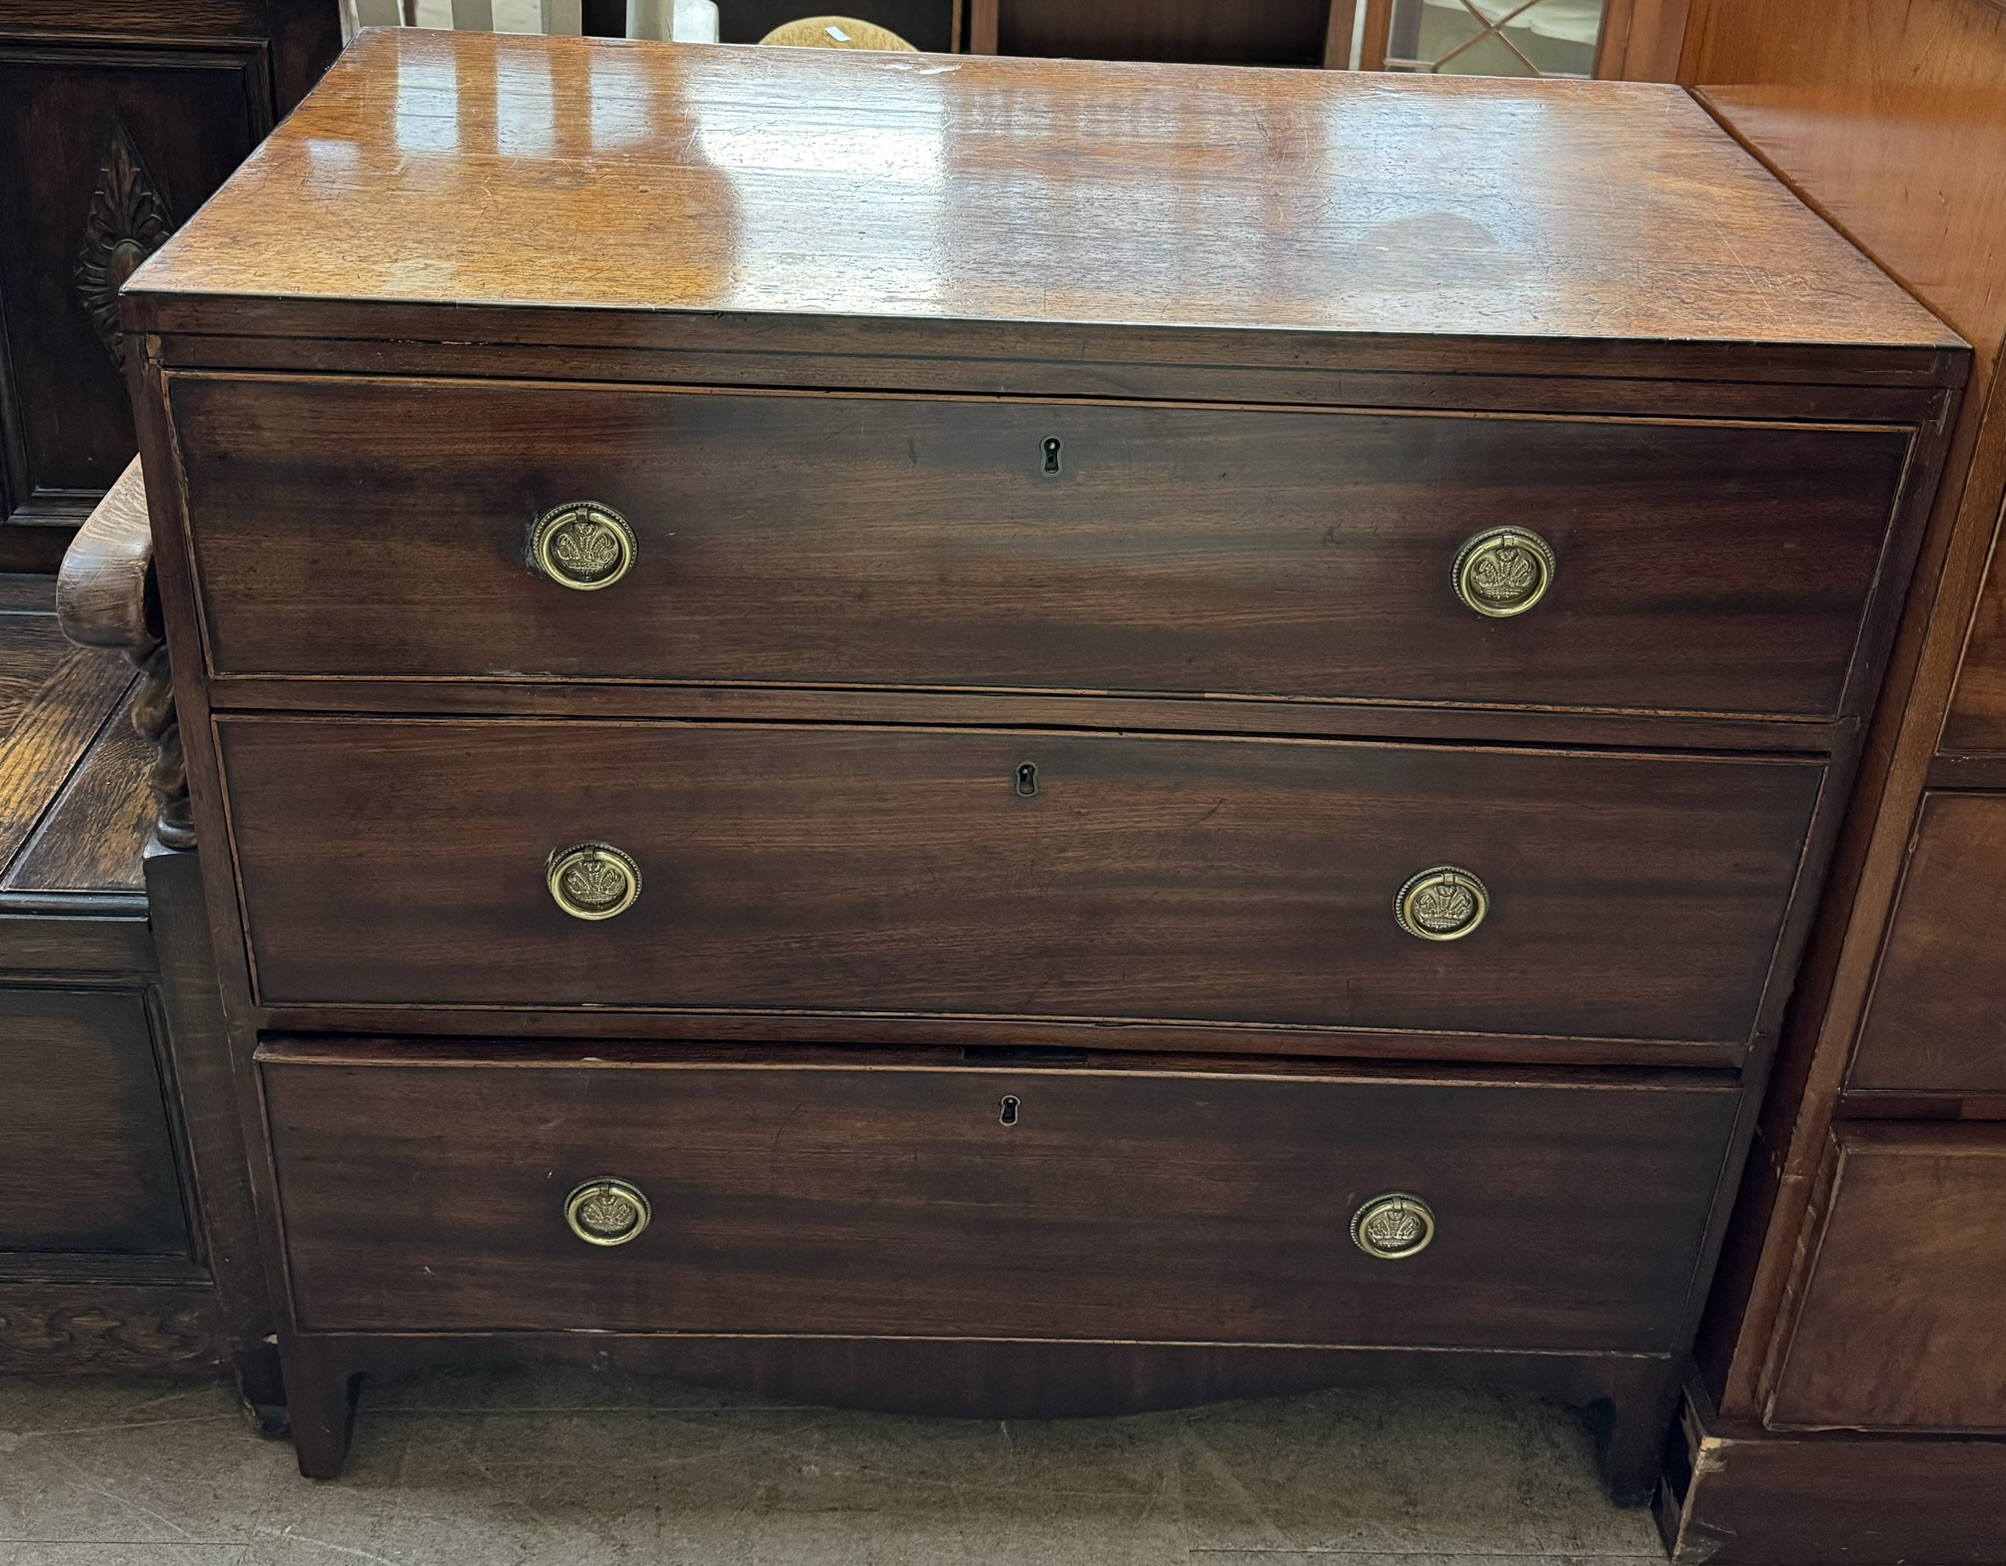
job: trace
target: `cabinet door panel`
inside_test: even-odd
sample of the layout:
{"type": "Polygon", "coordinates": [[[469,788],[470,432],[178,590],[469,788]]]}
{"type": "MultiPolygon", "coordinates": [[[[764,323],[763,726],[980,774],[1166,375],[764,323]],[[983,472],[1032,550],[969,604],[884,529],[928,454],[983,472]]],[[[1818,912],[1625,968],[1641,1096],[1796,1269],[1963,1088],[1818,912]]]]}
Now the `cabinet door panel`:
{"type": "Polygon", "coordinates": [[[0,990],[0,1180],[0,1251],[83,1252],[184,1256],[191,1250],[164,1095],[142,996],[136,992],[101,992],[25,988],[0,990]]]}
{"type": "Polygon", "coordinates": [[[14,520],[78,522],[133,456],[135,441],[115,330],[117,287],[131,270],[222,183],[269,126],[264,49],[0,43],[0,227],[0,462],[5,468],[0,511],[14,520]]]}

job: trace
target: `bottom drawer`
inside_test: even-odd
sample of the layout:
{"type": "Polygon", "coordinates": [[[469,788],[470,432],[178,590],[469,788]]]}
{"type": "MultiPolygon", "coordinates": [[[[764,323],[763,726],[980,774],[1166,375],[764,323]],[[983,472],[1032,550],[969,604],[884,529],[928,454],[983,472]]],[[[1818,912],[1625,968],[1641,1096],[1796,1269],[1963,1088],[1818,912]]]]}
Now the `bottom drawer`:
{"type": "Polygon", "coordinates": [[[2006,1128],[1859,1125],[1839,1126],[1827,1163],[1828,1216],[1797,1293],[1802,1302],[1771,1403],[1771,1425],[1955,1432],[2006,1431],[2006,1220],[2006,1128]]]}
{"type": "MultiPolygon", "coordinates": [[[[1508,1080],[977,1066],[617,1061],[449,1046],[337,1047],[276,1041],[261,1054],[298,1324],[319,1331],[591,1330],[1443,1346],[1662,1352],[1673,1347],[1729,1135],[1736,1090],[1718,1077],[1508,1080]],[[587,1244],[566,1225],[567,1197],[583,1182],[629,1181],[649,1202],[649,1223],[626,1244],[587,1244]],[[1432,1213],[1432,1241],[1400,1260],[1367,1255],[1350,1232],[1361,1207],[1394,1191],[1419,1198],[1432,1213]]],[[[1423,1221],[1410,1211],[1373,1227],[1383,1246],[1413,1245],[1423,1221]]],[[[617,1229],[627,1215],[615,1200],[581,1216],[617,1229]]]]}

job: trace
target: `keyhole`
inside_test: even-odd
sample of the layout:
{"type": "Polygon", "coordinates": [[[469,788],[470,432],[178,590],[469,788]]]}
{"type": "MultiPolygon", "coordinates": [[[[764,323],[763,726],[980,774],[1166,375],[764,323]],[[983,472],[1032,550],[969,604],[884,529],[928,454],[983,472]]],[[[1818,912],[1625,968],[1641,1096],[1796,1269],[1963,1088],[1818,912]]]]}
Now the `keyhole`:
{"type": "Polygon", "coordinates": [[[1058,476],[1061,472],[1061,463],[1062,441],[1056,437],[1049,437],[1043,441],[1043,471],[1046,476],[1058,476]]]}
{"type": "Polygon", "coordinates": [[[1015,778],[1015,791],[1018,796],[1027,798],[1036,796],[1038,792],[1037,766],[1033,763],[1025,762],[1017,768],[1015,778]]]}
{"type": "Polygon", "coordinates": [[[1018,1097],[1013,1095],[1006,1095],[1000,1100],[999,1121],[1006,1126],[1013,1126],[1017,1123],[1020,1101],[1018,1097]]]}

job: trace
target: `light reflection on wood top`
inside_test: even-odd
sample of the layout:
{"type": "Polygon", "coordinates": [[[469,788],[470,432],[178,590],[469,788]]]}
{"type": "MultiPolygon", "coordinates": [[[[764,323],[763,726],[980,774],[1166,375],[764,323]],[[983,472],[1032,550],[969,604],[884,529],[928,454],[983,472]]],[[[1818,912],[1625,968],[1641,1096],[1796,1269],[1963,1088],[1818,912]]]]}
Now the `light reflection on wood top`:
{"type": "Polygon", "coordinates": [[[365,34],[299,110],[138,276],[134,290],[153,294],[1015,322],[1105,323],[1354,334],[1946,346],[1956,338],[1775,183],[1678,90],[1652,85],[1517,81],[644,44],[395,29],[365,34]]]}

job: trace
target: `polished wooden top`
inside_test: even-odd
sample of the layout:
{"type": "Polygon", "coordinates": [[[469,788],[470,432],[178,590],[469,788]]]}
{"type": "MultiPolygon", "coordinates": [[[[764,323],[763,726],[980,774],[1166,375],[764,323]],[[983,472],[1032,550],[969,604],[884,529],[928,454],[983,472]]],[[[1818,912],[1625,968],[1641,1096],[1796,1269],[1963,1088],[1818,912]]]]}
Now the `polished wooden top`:
{"type": "Polygon", "coordinates": [[[1798,189],[1972,343],[1981,368],[1990,370],[2006,334],[2006,70],[2006,7],[1966,0],[1763,0],[1759,5],[1708,2],[1695,15],[1693,55],[1686,80],[1798,189]]]}
{"type": "Polygon", "coordinates": [[[396,29],[367,33],[218,195],[134,277],[141,324],[171,330],[187,296],[1008,323],[1098,323],[1270,333],[1943,348],[1958,340],[1782,188],[1677,89],[1656,86],[649,44],[396,29]]]}

